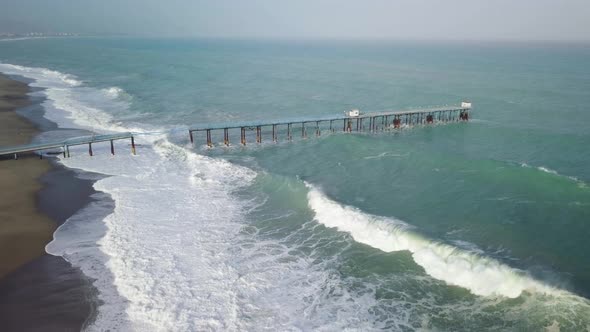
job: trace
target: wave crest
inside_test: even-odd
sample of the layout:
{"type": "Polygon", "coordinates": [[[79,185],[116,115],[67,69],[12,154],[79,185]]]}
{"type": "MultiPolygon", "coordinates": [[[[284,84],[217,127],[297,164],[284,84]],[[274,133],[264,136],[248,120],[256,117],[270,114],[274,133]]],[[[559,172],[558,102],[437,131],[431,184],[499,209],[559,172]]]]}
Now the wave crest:
{"type": "Polygon", "coordinates": [[[354,207],[341,205],[329,199],[318,189],[311,185],[306,183],[309,189],[308,196],[308,204],[315,213],[316,220],[324,225],[349,233],[356,241],[387,252],[401,251],[406,250],[412,253],[413,260],[423,268],[427,274],[448,284],[465,288],[475,295],[486,296],[502,296],[513,298],[520,296],[524,291],[556,294],[566,292],[541,283],[533,279],[523,271],[507,266],[493,259],[460,249],[453,246],[428,239],[411,230],[410,226],[399,220],[367,214],[354,207]]]}
{"type": "Polygon", "coordinates": [[[554,170],[544,166],[535,167],[523,162],[523,163],[519,164],[524,168],[534,168],[540,171],[545,173],[550,174],[568,179],[578,183],[583,186],[585,185],[583,181],[579,180],[577,177],[565,175],[561,174],[554,170]]]}

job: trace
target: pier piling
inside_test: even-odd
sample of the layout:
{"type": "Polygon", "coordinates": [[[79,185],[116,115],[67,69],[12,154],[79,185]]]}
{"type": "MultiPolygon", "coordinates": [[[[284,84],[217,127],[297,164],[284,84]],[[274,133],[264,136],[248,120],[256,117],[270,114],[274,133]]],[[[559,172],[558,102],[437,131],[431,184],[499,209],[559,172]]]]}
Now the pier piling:
{"type": "Polygon", "coordinates": [[[136,155],[136,148],[134,138],[135,137],[131,136],[131,140],[132,154],[135,155],[136,155]]]}
{"type": "Polygon", "coordinates": [[[224,143],[227,147],[228,146],[230,145],[229,136],[228,128],[224,128],[224,143]]]}
{"type": "Polygon", "coordinates": [[[274,123],[272,126],[272,139],[273,143],[276,143],[277,141],[276,130],[276,126],[274,123]]]}
{"type": "Polygon", "coordinates": [[[211,135],[211,131],[209,128],[206,132],[207,147],[208,146],[210,149],[212,146],[211,135]]]}
{"type": "Polygon", "coordinates": [[[256,129],[256,137],[257,143],[261,143],[262,141],[262,139],[261,126],[257,126],[256,129]]]}

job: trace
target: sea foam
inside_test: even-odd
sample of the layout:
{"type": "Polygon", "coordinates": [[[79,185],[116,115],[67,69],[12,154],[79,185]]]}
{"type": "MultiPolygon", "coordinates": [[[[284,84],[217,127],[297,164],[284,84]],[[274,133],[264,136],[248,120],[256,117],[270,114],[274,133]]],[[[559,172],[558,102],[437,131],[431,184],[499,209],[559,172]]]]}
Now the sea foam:
{"type": "Polygon", "coordinates": [[[169,330],[238,329],[238,304],[235,280],[240,278],[230,263],[233,258],[231,252],[242,225],[238,223],[242,204],[230,194],[234,189],[248,184],[256,174],[249,169],[233,165],[227,162],[198,155],[168,141],[166,135],[140,135],[146,128],[126,126],[115,122],[111,114],[129,106],[117,100],[123,89],[100,90],[86,86],[74,76],[43,68],[32,68],[0,63],[0,71],[33,79],[31,85],[43,88],[39,93],[46,97],[44,104],[46,116],[60,126],[88,129],[99,133],[123,131],[136,131],[137,156],[130,155],[129,142],[115,141],[116,157],[111,156],[108,144],[94,146],[94,157],[89,157],[84,147],[71,147],[72,157],[60,160],[66,167],[108,175],[93,184],[97,191],[107,193],[114,204],[99,195],[97,200],[67,220],[54,234],[54,239],[46,248],[48,253],[62,256],[93,279],[103,305],[99,306],[96,319],[88,330],[169,330]]]}
{"type": "Polygon", "coordinates": [[[118,88],[96,89],[86,86],[73,76],[41,68],[29,68],[3,64],[2,71],[35,79],[32,85],[43,88],[39,93],[45,97],[46,117],[65,127],[82,128],[100,132],[132,131],[136,133],[137,156],[130,154],[129,142],[114,141],[116,156],[111,156],[108,144],[94,144],[94,157],[88,156],[85,147],[71,147],[71,158],[59,159],[65,166],[83,171],[80,176],[86,176],[90,172],[106,175],[97,180],[93,187],[98,191],[94,201],[70,218],[55,231],[53,240],[45,249],[50,254],[62,256],[94,280],[101,301],[95,320],[87,329],[91,331],[120,330],[154,331],[253,330],[265,326],[271,330],[289,328],[338,330],[352,327],[366,329],[374,325],[361,308],[376,306],[376,300],[369,294],[351,294],[333,272],[324,270],[305,257],[292,256],[292,248],[272,240],[260,240],[243,233],[245,210],[252,208],[251,203],[237,200],[232,192],[249,184],[257,174],[251,170],[225,161],[196,154],[182,146],[171,143],[168,136],[140,126],[131,127],[116,122],[110,113],[129,106],[119,101],[123,90],[118,88]]]}
{"type": "MultiPolygon", "coordinates": [[[[96,148],[94,157],[83,156],[84,151],[73,151],[77,157],[62,160],[66,166],[111,175],[107,178],[97,181],[94,186],[97,190],[108,193],[115,202],[114,211],[102,221],[107,228],[93,251],[91,243],[79,246],[60,239],[72,234],[62,234],[62,228],[56,232],[56,240],[47,246],[47,251],[64,257],[81,268],[89,276],[96,279],[104,305],[99,308],[97,318],[90,330],[118,330],[126,326],[136,330],[171,330],[236,329],[238,310],[235,285],[238,276],[231,264],[230,250],[236,241],[240,228],[239,220],[241,205],[231,194],[232,188],[248,184],[255,175],[252,171],[232,165],[226,162],[196,155],[170,143],[163,137],[150,136],[138,139],[138,143],[145,144],[138,151],[138,157],[125,152],[112,159],[105,148],[96,148]],[[97,257],[103,257],[101,264],[96,264],[97,257]]],[[[69,227],[69,222],[77,222],[76,217],[62,226],[69,227]]]]}
{"type": "Polygon", "coordinates": [[[129,105],[127,101],[118,99],[118,95],[124,93],[122,89],[117,88],[117,95],[110,93],[104,93],[97,89],[86,86],[73,75],[63,73],[45,68],[29,67],[0,63],[0,71],[7,74],[23,76],[35,80],[30,85],[44,89],[34,93],[47,98],[43,103],[45,111],[45,117],[63,127],[71,127],[106,133],[128,131],[136,128],[126,128],[114,122],[111,113],[119,113],[128,109],[129,105]]]}
{"type": "Polygon", "coordinates": [[[35,67],[26,67],[18,65],[0,63],[0,72],[2,72],[11,75],[19,75],[34,79],[35,81],[34,85],[42,87],[47,87],[64,88],[78,86],[82,84],[82,82],[78,81],[74,76],[45,68],[35,67]]]}
{"type": "MultiPolygon", "coordinates": [[[[201,330],[254,330],[263,327],[269,330],[313,330],[374,329],[380,318],[371,316],[382,303],[374,296],[375,290],[356,294],[337,273],[311,258],[292,255],[293,248],[272,240],[261,240],[244,232],[244,215],[252,204],[235,199],[234,191],[249,185],[257,175],[250,169],[193,153],[189,148],[170,143],[170,137],[163,134],[141,135],[149,130],[145,126],[116,123],[113,115],[130,106],[120,98],[124,91],[117,88],[97,89],[86,86],[73,76],[45,69],[0,64],[0,71],[35,79],[33,85],[44,88],[46,116],[62,126],[81,127],[99,132],[132,131],[137,132],[138,156],[130,155],[128,142],[115,141],[116,156],[111,156],[108,144],[96,144],[94,157],[88,156],[84,147],[72,147],[72,158],[60,159],[67,167],[108,175],[96,181],[97,200],[74,215],[55,232],[54,239],[46,248],[49,253],[62,256],[93,279],[101,300],[96,319],[87,329],[93,331],[118,330],[180,331],[201,330]]],[[[409,250],[416,261],[433,277],[469,289],[475,294],[497,294],[513,297],[525,290],[559,292],[530,278],[519,271],[488,259],[428,240],[411,231],[408,225],[393,219],[373,216],[330,200],[312,186],[307,197],[320,223],[351,233],[356,240],[386,251],[409,250]],[[494,285],[485,285],[481,280],[489,277],[494,285]]],[[[389,326],[408,327],[409,316],[404,303],[394,303],[395,308],[387,311],[396,321],[389,326]]]]}

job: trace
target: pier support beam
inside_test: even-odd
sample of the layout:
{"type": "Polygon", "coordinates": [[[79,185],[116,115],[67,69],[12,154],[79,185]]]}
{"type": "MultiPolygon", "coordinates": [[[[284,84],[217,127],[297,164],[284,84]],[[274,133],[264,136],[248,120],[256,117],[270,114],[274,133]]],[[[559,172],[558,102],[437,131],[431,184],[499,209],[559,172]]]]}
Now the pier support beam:
{"type": "Polygon", "coordinates": [[[272,139],[275,144],[277,141],[276,128],[276,124],[273,124],[272,127],[272,139]]]}
{"type": "Polygon", "coordinates": [[[132,154],[135,155],[136,155],[136,149],[134,139],[134,138],[132,135],[131,140],[132,154]]]}
{"type": "Polygon", "coordinates": [[[291,141],[292,140],[291,129],[291,125],[293,124],[289,123],[287,125],[287,137],[288,141],[291,141]]]}
{"type": "Polygon", "coordinates": [[[113,140],[110,140],[110,144],[111,152],[112,155],[115,155],[114,145],[113,140]]]}
{"type": "Polygon", "coordinates": [[[211,135],[211,131],[212,130],[208,129],[206,131],[206,137],[207,145],[210,149],[212,146],[211,135]]]}
{"type": "Polygon", "coordinates": [[[305,122],[302,122],[301,132],[302,138],[307,138],[307,136],[305,128],[305,122]]]}
{"type": "Polygon", "coordinates": [[[256,137],[257,143],[261,143],[262,142],[261,127],[262,126],[257,126],[256,129],[256,137]]]}
{"type": "Polygon", "coordinates": [[[240,141],[243,146],[247,145],[246,144],[246,132],[244,127],[242,127],[240,128],[241,134],[241,141],[240,141]]]}
{"type": "Polygon", "coordinates": [[[67,158],[70,158],[70,152],[69,145],[66,145],[65,148],[66,148],[67,158]]]}
{"type": "Polygon", "coordinates": [[[318,138],[321,134],[319,124],[321,122],[317,121],[316,122],[316,135],[318,138]]]}
{"type": "Polygon", "coordinates": [[[92,156],[93,156],[92,145],[92,143],[88,143],[89,149],[89,155],[92,156]]]}
{"type": "Polygon", "coordinates": [[[194,140],[193,133],[190,129],[189,131],[189,135],[191,144],[194,144],[194,140]]]}

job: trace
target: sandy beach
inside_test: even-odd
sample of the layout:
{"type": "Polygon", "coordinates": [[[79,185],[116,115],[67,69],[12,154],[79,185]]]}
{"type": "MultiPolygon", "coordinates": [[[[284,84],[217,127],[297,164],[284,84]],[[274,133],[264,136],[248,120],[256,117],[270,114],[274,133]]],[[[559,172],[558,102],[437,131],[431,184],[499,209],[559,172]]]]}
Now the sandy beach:
{"type": "MultiPolygon", "coordinates": [[[[4,159],[0,161],[0,243],[0,331],[79,331],[92,320],[97,305],[96,290],[88,278],[61,257],[51,256],[44,251],[45,246],[52,238],[53,231],[79,209],[89,203],[93,194],[92,181],[76,178],[74,172],[48,160],[40,160],[37,155],[19,155],[19,160],[4,159]]],[[[37,114],[42,114],[41,106],[33,104],[27,94],[31,89],[25,84],[0,74],[0,146],[26,144],[39,132],[37,125],[15,111],[25,106],[37,114]]]]}
{"type": "MultiPolygon", "coordinates": [[[[0,164],[0,225],[0,278],[27,262],[43,254],[46,243],[51,240],[55,225],[48,217],[38,212],[36,205],[36,193],[42,188],[38,178],[51,168],[48,160],[40,160],[35,156],[22,156],[19,161],[11,160],[3,160],[0,164]]],[[[0,76],[0,146],[24,144],[30,142],[31,138],[38,132],[35,126],[15,112],[16,109],[27,105],[28,99],[26,95],[29,90],[26,84],[0,76]]]]}

